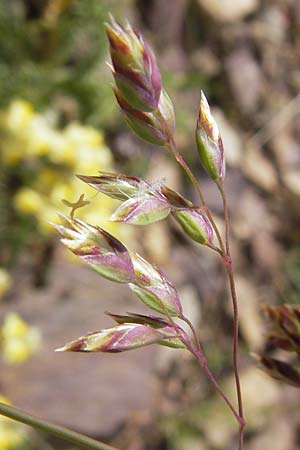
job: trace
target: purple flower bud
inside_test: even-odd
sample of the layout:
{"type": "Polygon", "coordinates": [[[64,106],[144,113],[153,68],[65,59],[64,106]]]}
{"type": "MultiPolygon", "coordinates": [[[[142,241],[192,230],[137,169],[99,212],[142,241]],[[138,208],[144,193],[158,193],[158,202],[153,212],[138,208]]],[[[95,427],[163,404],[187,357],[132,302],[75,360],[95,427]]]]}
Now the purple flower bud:
{"type": "Polygon", "coordinates": [[[123,96],[131,106],[142,111],[152,111],[157,108],[161,92],[161,79],[159,70],[153,52],[146,41],[141,34],[135,32],[127,22],[124,28],[114,20],[111,15],[111,24],[105,24],[106,30],[110,45],[110,51],[113,68],[113,72],[116,83],[123,96]]]}
{"type": "Polygon", "coordinates": [[[223,142],[216,122],[211,113],[209,105],[203,91],[201,91],[201,96],[199,112],[199,116],[196,129],[196,141],[201,164],[209,176],[216,181],[222,181],[225,175],[225,166],[223,142]]]}
{"type": "Polygon", "coordinates": [[[113,281],[121,283],[129,283],[135,279],[133,264],[126,248],[123,244],[107,232],[99,227],[95,227],[87,224],[79,220],[61,215],[62,225],[54,225],[62,237],[61,241],[65,245],[76,255],[83,261],[88,264],[102,276],[113,281]]]}
{"type": "Polygon", "coordinates": [[[182,313],[182,308],[176,288],[174,286],[164,273],[137,254],[132,254],[131,258],[134,268],[136,278],[134,282],[129,284],[129,286],[138,298],[150,308],[166,316],[168,315],[176,317],[180,316],[182,313]]]}
{"type": "Polygon", "coordinates": [[[57,351],[91,352],[105,352],[114,353],[121,352],[149,345],[155,343],[176,347],[177,342],[179,347],[185,347],[177,336],[177,332],[173,327],[167,326],[159,330],[148,325],[136,323],[123,323],[111,328],[83,336],[67,344],[63,347],[56,350],[57,351]]]}
{"type": "Polygon", "coordinates": [[[207,245],[212,243],[213,235],[213,229],[209,220],[206,215],[197,209],[191,208],[172,208],[172,215],[180,225],[184,232],[193,240],[201,244],[207,245]]]}

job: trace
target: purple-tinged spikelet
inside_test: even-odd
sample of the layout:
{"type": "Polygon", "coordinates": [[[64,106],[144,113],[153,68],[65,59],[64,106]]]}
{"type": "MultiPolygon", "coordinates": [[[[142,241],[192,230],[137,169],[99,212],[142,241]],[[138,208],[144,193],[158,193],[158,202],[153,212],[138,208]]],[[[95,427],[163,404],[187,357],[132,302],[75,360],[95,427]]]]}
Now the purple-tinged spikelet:
{"type": "Polygon", "coordinates": [[[125,115],[127,124],[137,136],[146,141],[156,145],[163,146],[168,143],[175,128],[175,115],[171,101],[165,92],[163,91],[159,100],[158,109],[152,112],[145,112],[131,105],[124,96],[122,92],[115,86],[114,91],[118,103],[122,111],[125,115]]]}
{"type": "MultiPolygon", "coordinates": [[[[290,346],[298,353],[300,354],[300,307],[297,305],[288,305],[272,306],[266,305],[264,308],[265,315],[271,322],[273,327],[270,336],[273,340],[273,344],[276,343],[274,339],[279,338],[283,339],[288,341],[290,346]]],[[[288,346],[287,341],[286,343],[282,342],[282,345],[288,346]]]]}
{"type": "Polygon", "coordinates": [[[122,174],[107,172],[99,172],[100,175],[96,176],[77,175],[78,178],[92,187],[97,190],[110,197],[123,201],[128,199],[136,195],[140,191],[142,183],[146,183],[141,179],[136,177],[128,176],[122,174]]]}
{"type": "Polygon", "coordinates": [[[107,35],[109,40],[111,57],[113,69],[113,74],[118,88],[126,100],[132,107],[142,111],[152,111],[156,109],[158,105],[162,89],[161,78],[154,54],[147,42],[141,34],[134,31],[128,22],[123,28],[111,15],[111,23],[105,23],[107,35]]]}
{"type": "Polygon", "coordinates": [[[62,237],[61,241],[65,245],[77,256],[104,277],[116,282],[124,283],[128,283],[134,280],[135,276],[132,261],[126,248],[121,242],[104,230],[99,227],[95,227],[87,224],[77,219],[73,219],[69,217],[61,215],[61,225],[54,225],[62,237]]]}
{"type": "Polygon", "coordinates": [[[211,113],[209,105],[203,91],[201,91],[201,95],[199,113],[196,130],[196,141],[201,164],[209,176],[215,181],[223,181],[225,174],[225,170],[224,149],[222,139],[216,122],[211,113]]]}
{"type": "Polygon", "coordinates": [[[116,198],[122,200],[126,200],[115,210],[110,219],[112,221],[138,225],[145,225],[162,220],[170,214],[171,210],[171,205],[165,196],[162,192],[162,187],[165,183],[160,180],[156,182],[152,183],[147,182],[139,178],[128,177],[124,175],[112,174],[107,175],[105,174],[98,177],[80,176],[78,177],[96,189],[112,198],[116,198]]]}
{"type": "MultiPolygon", "coordinates": [[[[76,339],[55,351],[86,352],[99,352],[116,353],[126,351],[137,348],[142,347],[156,343],[169,346],[175,348],[184,348],[185,346],[178,336],[177,329],[167,325],[159,329],[144,323],[128,323],[124,322],[114,327],[89,334],[76,339]]],[[[183,330],[180,330],[183,338],[188,339],[183,330]]]]}
{"type": "Polygon", "coordinates": [[[144,303],[152,309],[164,315],[168,315],[176,317],[182,315],[182,306],[176,289],[172,283],[163,272],[159,270],[156,266],[150,263],[137,254],[132,254],[131,256],[136,278],[134,282],[129,284],[130,287],[137,297],[144,303]]]}
{"type": "Polygon", "coordinates": [[[260,365],[263,370],[267,372],[270,376],[278,380],[288,384],[300,388],[300,371],[293,367],[290,363],[286,362],[264,355],[260,356],[254,355],[257,360],[258,360],[260,365]]]}
{"type": "Polygon", "coordinates": [[[175,208],[172,210],[172,214],[183,230],[191,239],[201,244],[206,245],[211,244],[213,239],[213,229],[211,224],[209,220],[205,214],[198,209],[185,207],[187,208],[175,208]]]}

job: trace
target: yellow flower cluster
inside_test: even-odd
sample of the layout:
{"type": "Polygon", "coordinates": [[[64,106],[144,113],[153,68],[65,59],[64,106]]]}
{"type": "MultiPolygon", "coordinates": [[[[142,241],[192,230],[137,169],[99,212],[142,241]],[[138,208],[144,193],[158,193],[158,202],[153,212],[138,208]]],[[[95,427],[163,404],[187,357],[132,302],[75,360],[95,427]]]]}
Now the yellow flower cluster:
{"type": "MultiPolygon", "coordinates": [[[[43,115],[35,112],[31,104],[22,100],[14,100],[5,111],[0,112],[0,155],[2,164],[21,173],[27,171],[26,181],[21,185],[14,198],[14,206],[19,213],[34,216],[37,221],[40,231],[46,234],[53,232],[53,228],[48,222],[57,222],[57,211],[68,214],[69,208],[61,202],[63,198],[74,203],[82,193],[86,198],[95,197],[95,191],[76,178],[74,174],[96,175],[98,171],[111,171],[113,162],[111,152],[105,144],[101,132],[89,126],[83,126],[76,122],[71,123],[62,130],[53,125],[53,118],[47,114],[43,115]]],[[[106,220],[112,211],[115,204],[113,200],[99,194],[92,203],[79,210],[76,216],[90,223],[100,225],[106,220]]]]}
{"type": "MultiPolygon", "coordinates": [[[[0,450],[13,450],[23,448],[23,446],[27,440],[27,435],[25,427],[23,425],[3,416],[0,416],[0,450]]],[[[0,394],[0,402],[7,405],[11,405],[11,402],[4,396],[0,394]]]]}
{"type": "MultiPolygon", "coordinates": [[[[1,331],[2,356],[5,362],[9,364],[17,364],[23,362],[39,350],[41,346],[41,336],[39,330],[35,327],[29,326],[20,316],[12,312],[7,314],[4,320],[1,331]]],[[[1,444],[0,449],[2,449],[1,444]]]]}

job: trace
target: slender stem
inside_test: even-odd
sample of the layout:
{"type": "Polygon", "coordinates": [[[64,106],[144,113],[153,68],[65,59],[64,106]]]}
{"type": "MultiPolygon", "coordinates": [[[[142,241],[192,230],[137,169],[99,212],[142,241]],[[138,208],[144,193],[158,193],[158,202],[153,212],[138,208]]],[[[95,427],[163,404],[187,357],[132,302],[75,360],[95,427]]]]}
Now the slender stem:
{"type": "Polygon", "coordinates": [[[206,244],[207,246],[208,247],[214,251],[216,251],[223,259],[223,254],[221,249],[212,244],[206,244]]]}
{"type": "Polygon", "coordinates": [[[238,343],[239,339],[238,310],[238,306],[235,283],[233,271],[232,267],[232,263],[230,251],[229,234],[229,218],[226,194],[221,183],[217,183],[217,185],[222,197],[224,210],[225,228],[225,236],[226,256],[223,260],[228,274],[231,294],[233,310],[233,328],[234,326],[233,335],[233,365],[235,377],[237,395],[239,415],[241,419],[240,428],[240,450],[244,449],[243,448],[243,432],[245,424],[243,409],[242,395],[238,367],[238,343]]]}
{"type": "Polygon", "coordinates": [[[216,182],[218,188],[222,197],[224,213],[225,225],[225,240],[226,252],[229,257],[230,257],[230,251],[229,232],[229,217],[228,210],[227,199],[226,194],[221,182],[216,182]]]}
{"type": "Polygon", "coordinates": [[[236,386],[238,405],[239,415],[241,419],[240,426],[240,445],[239,449],[242,450],[243,448],[243,438],[245,423],[244,417],[242,396],[240,379],[239,375],[238,366],[238,342],[239,338],[238,315],[238,305],[236,293],[235,284],[230,255],[228,255],[230,260],[226,265],[227,270],[229,279],[232,301],[234,318],[233,323],[234,330],[233,331],[233,364],[236,386]]]}
{"type": "Polygon", "coordinates": [[[2,415],[45,432],[56,436],[67,441],[90,450],[117,450],[116,448],[108,445],[76,432],[54,424],[48,422],[35,417],[17,408],[0,403],[0,415],[2,415]]]}
{"type": "Polygon", "coordinates": [[[240,425],[240,417],[238,413],[229,399],[220,386],[213,374],[208,367],[206,358],[195,329],[191,321],[186,317],[182,315],[180,318],[188,324],[193,334],[196,346],[196,351],[193,347],[186,344],[191,352],[195,357],[203,370],[212,384],[222,397],[230,409],[233,414],[240,425]]]}
{"type": "MultiPolygon", "coordinates": [[[[226,403],[232,412],[237,421],[239,425],[240,428],[241,426],[241,419],[235,408],[227,396],[222,389],[214,376],[207,365],[203,365],[202,361],[202,357],[200,360],[198,353],[194,353],[201,366],[204,370],[206,374],[209,379],[226,403]]],[[[240,447],[240,450],[242,450],[242,447],[240,447]]]]}
{"type": "Polygon", "coordinates": [[[237,393],[239,408],[239,412],[241,417],[243,417],[243,410],[241,390],[238,369],[238,338],[239,334],[238,323],[238,308],[236,292],[234,278],[231,263],[229,263],[227,269],[229,278],[232,300],[234,316],[234,338],[233,353],[234,369],[236,381],[237,393]]]}
{"type": "Polygon", "coordinates": [[[194,175],[189,167],[181,155],[178,153],[175,142],[172,140],[170,144],[170,148],[176,160],[180,165],[186,173],[190,179],[200,199],[201,205],[201,206],[205,206],[205,200],[199,185],[194,175]]]}
{"type": "Polygon", "coordinates": [[[197,350],[202,352],[204,354],[202,350],[200,341],[198,337],[195,329],[192,323],[188,318],[183,315],[179,318],[181,319],[187,323],[192,332],[195,343],[197,350]]]}

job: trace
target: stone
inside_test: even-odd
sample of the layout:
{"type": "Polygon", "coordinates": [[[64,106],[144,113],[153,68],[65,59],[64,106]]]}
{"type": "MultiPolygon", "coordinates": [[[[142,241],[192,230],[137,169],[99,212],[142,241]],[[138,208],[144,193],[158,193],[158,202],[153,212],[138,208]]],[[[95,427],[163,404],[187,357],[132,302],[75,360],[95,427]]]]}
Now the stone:
{"type": "MultiPolygon", "coordinates": [[[[255,57],[248,47],[243,47],[235,50],[228,56],[225,62],[225,68],[227,73],[233,94],[234,100],[244,114],[250,114],[256,111],[263,89],[263,81],[260,68],[255,57]]],[[[232,2],[233,5],[236,2],[232,2]]]]}
{"type": "Polygon", "coordinates": [[[220,22],[230,23],[238,21],[242,19],[255,11],[259,4],[258,0],[234,0],[236,1],[228,0],[198,0],[199,7],[212,17],[215,21],[220,22]]]}
{"type": "Polygon", "coordinates": [[[241,166],[243,172],[252,182],[265,191],[273,193],[276,188],[278,184],[278,178],[274,166],[269,159],[266,158],[263,153],[259,146],[252,142],[248,144],[242,161],[241,166]]]}
{"type": "Polygon", "coordinates": [[[290,170],[283,174],[283,180],[286,187],[297,196],[300,196],[300,171],[299,169],[297,170],[290,170]]]}

